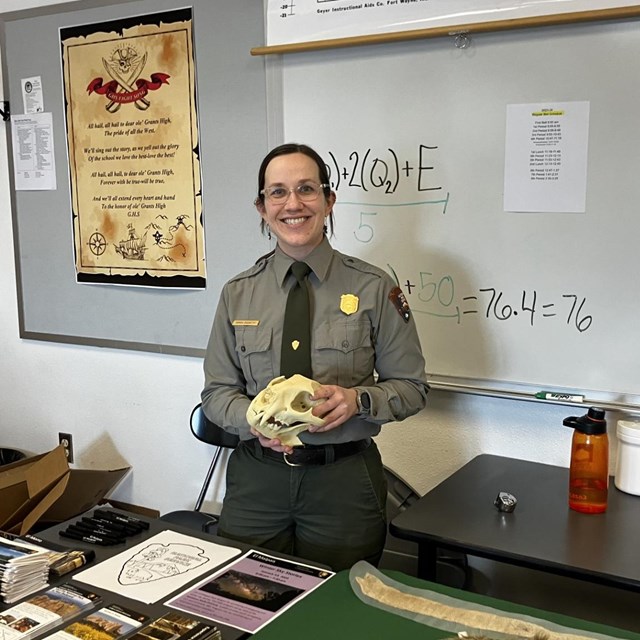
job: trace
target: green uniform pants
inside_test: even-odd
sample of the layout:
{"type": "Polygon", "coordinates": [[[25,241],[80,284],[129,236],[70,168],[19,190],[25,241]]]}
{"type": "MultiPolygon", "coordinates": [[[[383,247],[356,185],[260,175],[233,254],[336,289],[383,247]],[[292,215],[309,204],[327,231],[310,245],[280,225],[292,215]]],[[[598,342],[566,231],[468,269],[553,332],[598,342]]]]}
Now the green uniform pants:
{"type": "Polygon", "coordinates": [[[387,487],[379,452],[374,441],[362,452],[326,465],[293,467],[280,460],[265,456],[257,439],[241,443],[231,454],[227,469],[227,487],[218,530],[219,535],[253,545],[327,565],[336,571],[348,568],[361,559],[376,565],[382,553],[386,536],[386,507],[387,487]]]}

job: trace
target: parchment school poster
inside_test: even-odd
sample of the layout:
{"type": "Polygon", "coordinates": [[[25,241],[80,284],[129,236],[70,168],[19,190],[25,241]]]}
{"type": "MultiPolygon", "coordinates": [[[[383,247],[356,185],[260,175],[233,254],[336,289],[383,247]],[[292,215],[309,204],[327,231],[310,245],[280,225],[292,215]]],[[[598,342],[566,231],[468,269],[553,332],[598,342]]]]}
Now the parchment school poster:
{"type": "Polygon", "coordinates": [[[202,288],[205,284],[204,237],[203,231],[191,9],[185,9],[61,29],[67,133],[70,167],[76,271],[78,281],[148,286],[202,288]]]}

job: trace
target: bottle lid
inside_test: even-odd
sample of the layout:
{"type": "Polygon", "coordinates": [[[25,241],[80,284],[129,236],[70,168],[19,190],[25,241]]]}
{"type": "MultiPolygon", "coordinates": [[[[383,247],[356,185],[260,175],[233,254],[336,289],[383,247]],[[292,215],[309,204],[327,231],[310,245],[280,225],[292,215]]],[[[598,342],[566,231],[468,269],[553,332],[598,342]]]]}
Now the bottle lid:
{"type": "Polygon", "coordinates": [[[563,420],[563,425],[573,428],[583,433],[590,435],[597,435],[606,433],[607,426],[604,409],[596,407],[590,407],[587,414],[579,417],[572,416],[568,417],[563,420]]]}
{"type": "Polygon", "coordinates": [[[635,444],[640,444],[640,422],[625,420],[618,420],[617,425],[617,435],[621,440],[635,444]]]}

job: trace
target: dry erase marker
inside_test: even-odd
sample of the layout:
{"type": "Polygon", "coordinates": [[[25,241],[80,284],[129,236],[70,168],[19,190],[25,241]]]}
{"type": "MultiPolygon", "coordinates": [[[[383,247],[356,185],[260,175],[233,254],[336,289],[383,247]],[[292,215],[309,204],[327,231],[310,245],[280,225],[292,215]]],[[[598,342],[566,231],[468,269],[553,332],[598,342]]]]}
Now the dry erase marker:
{"type": "Polygon", "coordinates": [[[107,538],[112,538],[123,541],[126,534],[120,534],[111,530],[99,526],[95,526],[80,522],[68,526],[68,530],[74,530],[86,532],[86,535],[95,535],[107,538]]]}
{"type": "Polygon", "coordinates": [[[535,394],[536,399],[552,400],[570,402],[575,402],[582,403],[584,400],[584,395],[573,394],[553,393],[555,392],[540,391],[535,394]]]}
{"type": "Polygon", "coordinates": [[[99,545],[109,546],[117,543],[108,541],[101,538],[93,536],[84,536],[79,533],[76,533],[72,531],[65,530],[59,531],[59,535],[63,537],[99,545]]]}
{"type": "Polygon", "coordinates": [[[89,517],[83,516],[80,521],[93,526],[101,526],[112,530],[122,535],[132,534],[137,532],[132,528],[130,529],[125,527],[125,526],[105,518],[89,517]]]}
{"type": "Polygon", "coordinates": [[[66,530],[67,533],[72,533],[86,537],[98,539],[105,542],[109,542],[113,544],[118,544],[125,541],[124,537],[118,537],[109,534],[101,533],[97,530],[86,528],[77,527],[76,525],[69,525],[66,530]]]}
{"type": "Polygon", "coordinates": [[[94,514],[99,517],[105,517],[110,520],[120,523],[126,526],[136,528],[138,531],[149,528],[149,523],[134,517],[122,515],[120,514],[102,509],[95,509],[94,514]]]}

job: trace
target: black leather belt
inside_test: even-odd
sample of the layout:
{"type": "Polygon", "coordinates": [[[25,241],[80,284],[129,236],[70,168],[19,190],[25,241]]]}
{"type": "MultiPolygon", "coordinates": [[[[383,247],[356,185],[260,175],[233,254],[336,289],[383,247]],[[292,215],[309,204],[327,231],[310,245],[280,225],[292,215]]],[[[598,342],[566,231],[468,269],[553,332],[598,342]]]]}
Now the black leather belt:
{"type": "Polygon", "coordinates": [[[369,445],[371,441],[367,439],[354,441],[345,443],[318,445],[307,445],[299,447],[294,447],[293,452],[289,454],[280,453],[268,448],[263,448],[263,455],[274,459],[292,466],[314,466],[330,464],[340,459],[357,454],[365,450],[369,445]]]}

